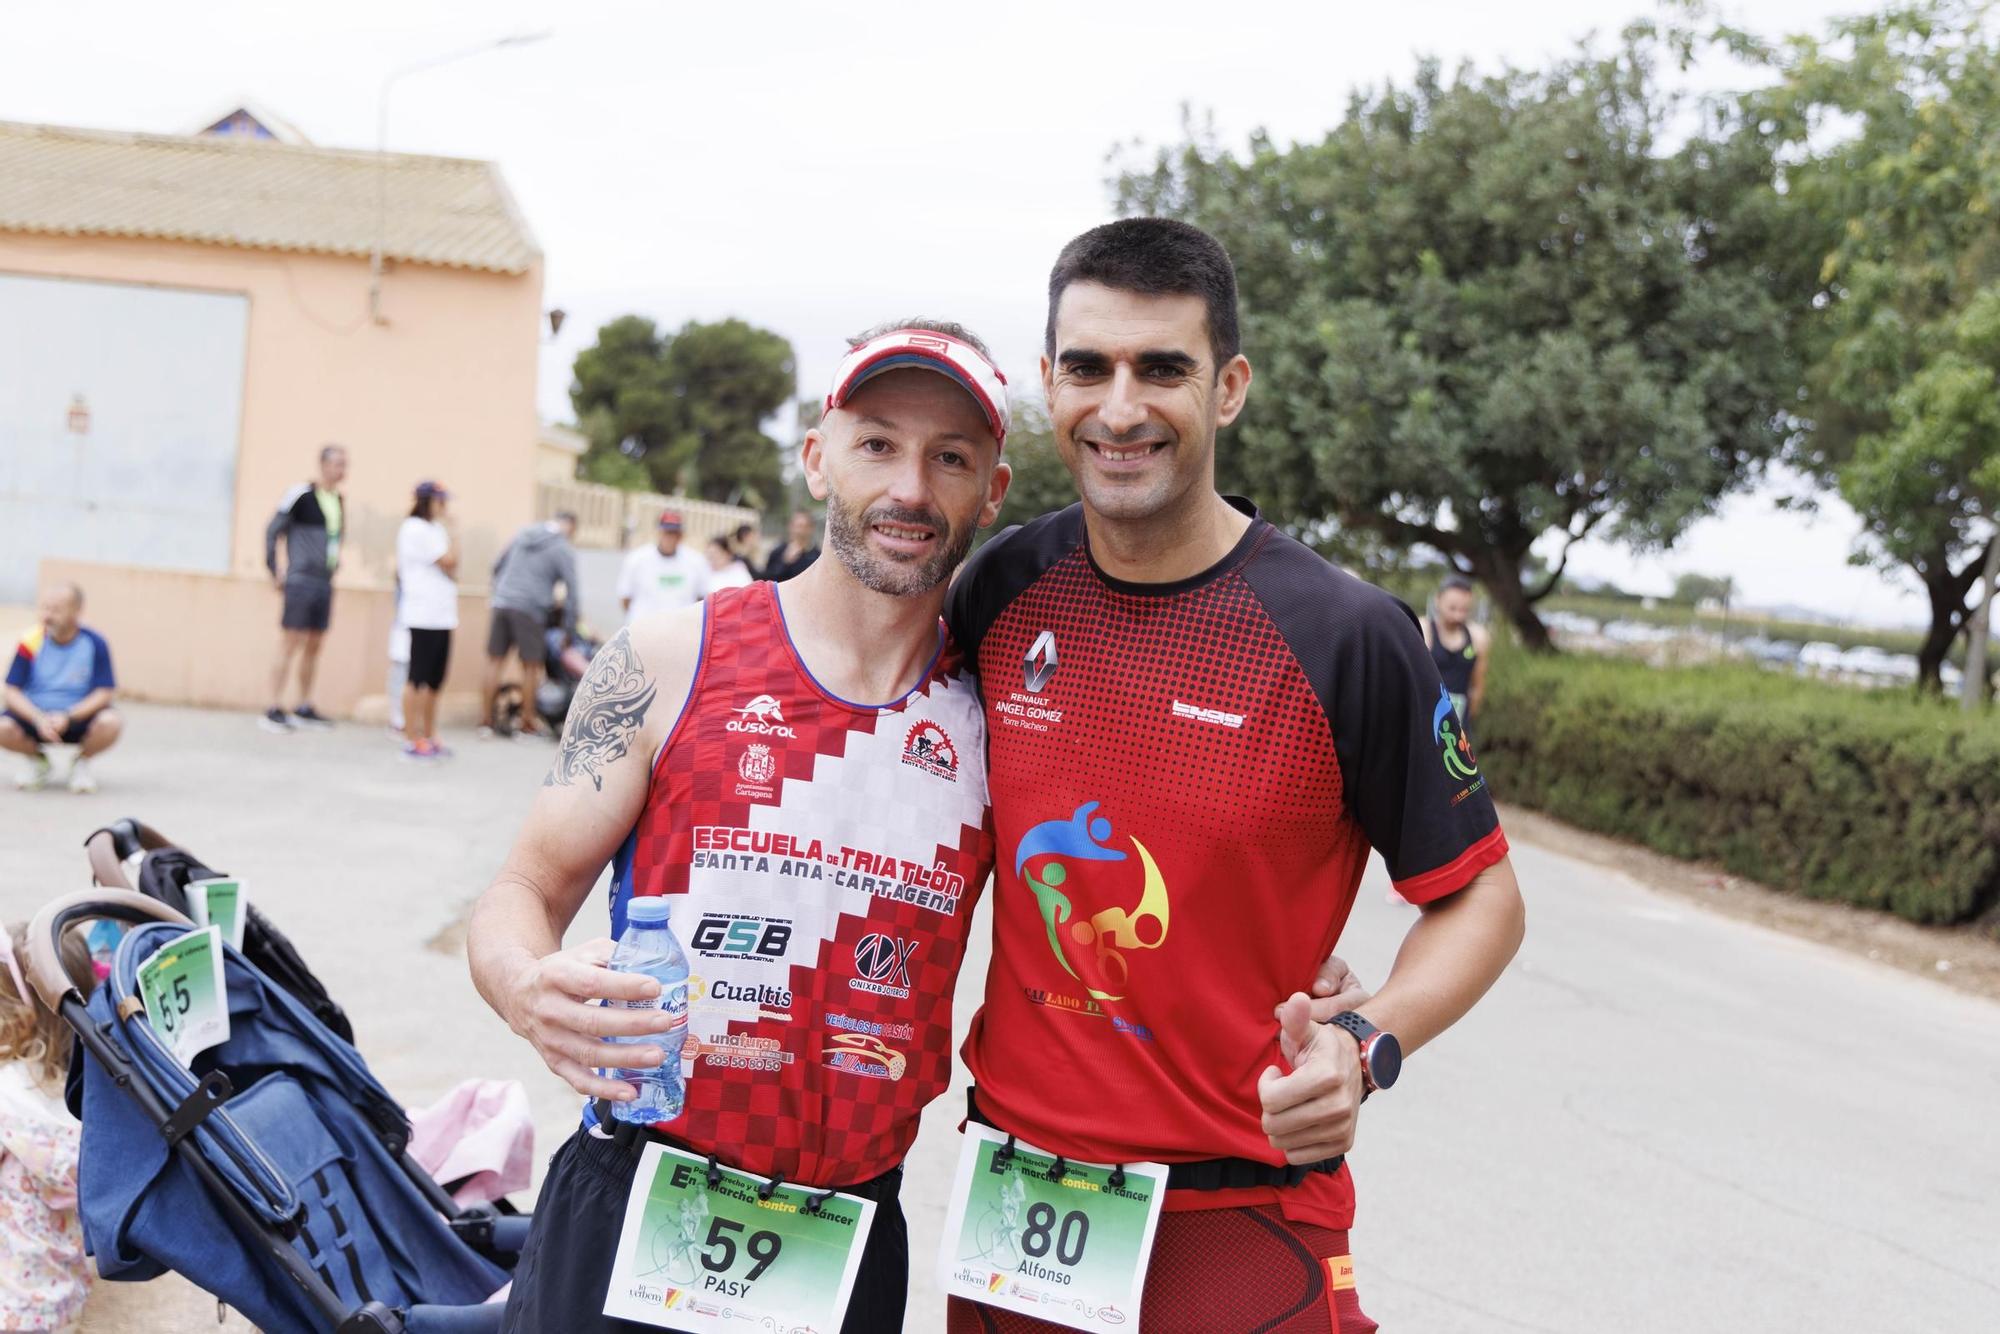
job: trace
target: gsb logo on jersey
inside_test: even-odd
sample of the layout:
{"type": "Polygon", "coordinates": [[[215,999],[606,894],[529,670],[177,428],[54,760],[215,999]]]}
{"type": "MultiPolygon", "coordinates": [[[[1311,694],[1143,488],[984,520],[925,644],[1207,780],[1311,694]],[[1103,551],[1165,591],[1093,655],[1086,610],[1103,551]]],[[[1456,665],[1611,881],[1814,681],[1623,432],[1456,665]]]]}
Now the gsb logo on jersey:
{"type": "Polygon", "coordinates": [[[783,958],[793,931],[792,923],[783,920],[706,914],[700,921],[691,938],[692,949],[707,957],[748,959],[767,962],[783,958]]]}
{"type": "Polygon", "coordinates": [[[733,711],[739,716],[725,723],[725,731],[796,738],[797,732],[785,723],[782,715],[781,702],[772,695],[761,693],[733,711]]]}
{"type": "Polygon", "coordinates": [[[919,943],[877,933],[864,936],[855,946],[854,958],[858,977],[849,980],[850,988],[899,999],[907,999],[910,987],[909,965],[919,943]]]}

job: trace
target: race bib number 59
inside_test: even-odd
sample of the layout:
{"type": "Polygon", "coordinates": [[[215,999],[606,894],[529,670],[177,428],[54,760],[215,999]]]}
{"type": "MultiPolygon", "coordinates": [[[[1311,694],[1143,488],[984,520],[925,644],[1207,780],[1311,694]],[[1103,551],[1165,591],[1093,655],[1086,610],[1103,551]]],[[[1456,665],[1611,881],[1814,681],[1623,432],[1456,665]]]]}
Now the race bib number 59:
{"type": "Polygon", "coordinates": [[[705,1160],[656,1143],[647,1143],[629,1195],[603,1314],[694,1334],[803,1329],[839,1331],[873,1218],[874,1203],[858,1197],[769,1184],[753,1175],[722,1167],[712,1185],[705,1160]]]}

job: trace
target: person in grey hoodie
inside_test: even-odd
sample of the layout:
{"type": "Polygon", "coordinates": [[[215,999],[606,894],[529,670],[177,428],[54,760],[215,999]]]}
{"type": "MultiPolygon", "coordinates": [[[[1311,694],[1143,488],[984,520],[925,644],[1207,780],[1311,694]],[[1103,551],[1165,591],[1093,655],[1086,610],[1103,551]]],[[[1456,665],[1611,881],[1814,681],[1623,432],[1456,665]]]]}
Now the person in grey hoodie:
{"type": "MultiPolygon", "coordinates": [[[[580,596],[572,541],[576,528],[576,515],[561,511],[553,520],[528,526],[516,535],[495,563],[480,734],[490,736],[503,665],[510,650],[517,654],[522,665],[524,701],[533,701],[543,676],[546,644],[544,635],[559,583],[564,589],[563,629],[573,633],[580,596]]],[[[521,731],[532,735],[543,731],[532,706],[523,709],[521,731]]]]}
{"type": "Polygon", "coordinates": [[[281,500],[265,534],[266,564],[275,588],[282,593],[281,640],[271,677],[271,703],[261,722],[266,730],[285,734],[300,726],[323,727],[332,725],[311,704],[319,652],[330,621],[333,576],[338,566],[346,526],[345,505],[338,487],[347,472],[347,450],[339,444],[326,444],[319,452],[319,478],[292,488],[281,500]],[[283,706],[283,691],[293,658],[298,658],[299,704],[288,716],[283,706]],[[277,560],[281,537],[286,556],[282,573],[277,560]]]}

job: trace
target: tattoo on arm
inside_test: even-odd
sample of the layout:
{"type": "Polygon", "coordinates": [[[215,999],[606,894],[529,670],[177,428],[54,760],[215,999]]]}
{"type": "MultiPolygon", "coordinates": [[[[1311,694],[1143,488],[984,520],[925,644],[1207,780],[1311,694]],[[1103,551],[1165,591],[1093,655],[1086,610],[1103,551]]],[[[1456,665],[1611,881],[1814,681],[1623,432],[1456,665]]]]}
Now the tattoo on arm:
{"type": "Polygon", "coordinates": [[[571,785],[586,775],[601,792],[603,770],[627,753],[656,695],[656,685],[647,674],[632,645],[628,629],[622,629],[596,655],[569,708],[559,755],[543,786],[571,785]]]}

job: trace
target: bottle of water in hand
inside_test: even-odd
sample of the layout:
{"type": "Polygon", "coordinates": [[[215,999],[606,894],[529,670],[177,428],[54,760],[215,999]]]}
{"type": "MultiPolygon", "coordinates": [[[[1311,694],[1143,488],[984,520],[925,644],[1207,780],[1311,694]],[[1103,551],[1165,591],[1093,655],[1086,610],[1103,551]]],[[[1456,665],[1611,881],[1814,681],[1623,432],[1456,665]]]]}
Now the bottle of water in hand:
{"type": "Polygon", "coordinates": [[[684,1099],[681,1058],[688,1031],[688,959],[670,927],[667,899],[659,896],[633,897],[627,908],[625,930],[618,940],[609,966],[615,971],[644,974],[659,982],[660,994],[656,1001],[611,1002],[632,1009],[660,1008],[676,1020],[673,1027],[662,1033],[608,1039],[613,1042],[658,1046],[665,1056],[660,1066],[649,1068],[622,1068],[609,1071],[607,1077],[632,1083],[639,1095],[634,1101],[613,1103],[617,1119],[643,1124],[674,1120],[682,1114],[684,1099]]]}

